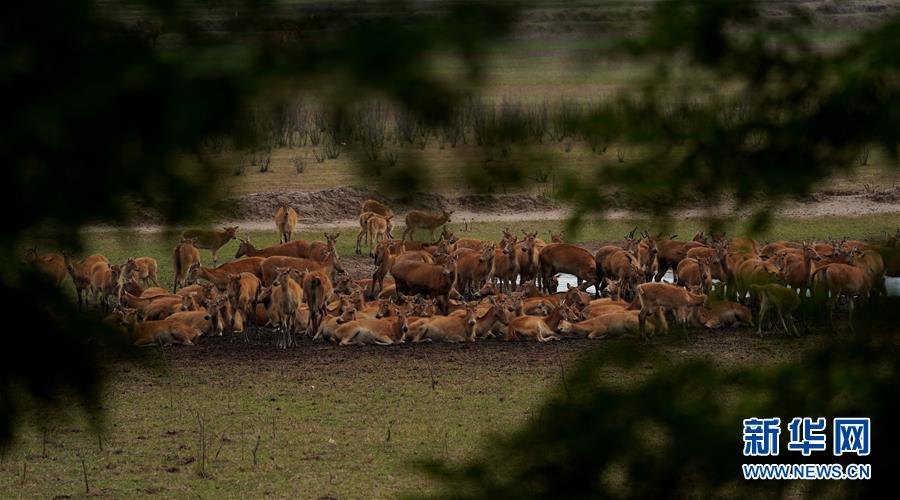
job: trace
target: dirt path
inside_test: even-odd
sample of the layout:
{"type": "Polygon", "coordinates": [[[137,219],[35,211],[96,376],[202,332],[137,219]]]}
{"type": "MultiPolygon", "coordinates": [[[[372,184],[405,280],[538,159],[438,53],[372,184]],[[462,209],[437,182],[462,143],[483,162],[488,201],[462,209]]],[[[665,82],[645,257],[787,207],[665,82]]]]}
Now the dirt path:
{"type": "MultiPolygon", "coordinates": [[[[789,202],[773,211],[776,216],[796,218],[808,218],[828,216],[860,216],[890,213],[900,213],[900,203],[892,198],[878,198],[866,193],[832,195],[817,193],[807,202],[789,202]]],[[[570,215],[570,209],[563,207],[551,207],[539,202],[540,207],[536,209],[529,196],[520,203],[507,203],[492,210],[474,210],[456,209],[453,215],[453,222],[515,222],[535,220],[564,220],[570,215]]],[[[359,223],[356,218],[346,218],[344,209],[331,212],[325,210],[314,219],[321,222],[301,221],[301,229],[313,231],[332,228],[357,228],[359,223]]],[[[711,215],[740,216],[750,214],[747,210],[734,212],[732,205],[724,204],[718,207],[702,207],[680,210],[672,214],[674,218],[690,218],[707,217],[711,215]]],[[[217,223],[223,225],[237,225],[246,230],[271,230],[274,224],[270,218],[258,216],[246,219],[226,219],[217,223]]],[[[605,218],[615,220],[646,217],[640,214],[624,210],[612,210],[604,213],[605,218]]],[[[148,223],[131,226],[135,230],[151,233],[183,229],[148,223]]],[[[113,227],[98,225],[90,227],[87,231],[108,231],[113,227]]],[[[401,216],[401,224],[403,211],[398,211],[401,216]]]]}

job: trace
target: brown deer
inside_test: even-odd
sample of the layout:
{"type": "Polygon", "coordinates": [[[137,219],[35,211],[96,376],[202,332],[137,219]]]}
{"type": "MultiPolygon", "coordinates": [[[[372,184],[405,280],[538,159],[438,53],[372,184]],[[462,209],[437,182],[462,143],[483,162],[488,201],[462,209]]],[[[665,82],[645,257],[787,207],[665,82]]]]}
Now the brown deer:
{"type": "Polygon", "coordinates": [[[382,203],[372,199],[368,199],[363,203],[362,208],[362,212],[369,212],[377,214],[382,216],[389,217],[393,217],[393,213],[391,209],[382,203]]]}
{"type": "Polygon", "coordinates": [[[422,294],[434,298],[447,296],[455,282],[456,258],[450,255],[442,265],[431,264],[406,260],[395,263],[390,271],[394,278],[397,293],[406,295],[411,294],[422,294]]]}
{"type": "Polygon", "coordinates": [[[92,255],[79,262],[74,262],[69,254],[63,253],[65,267],[72,278],[78,298],[79,307],[81,307],[85,301],[84,294],[85,290],[89,290],[91,283],[92,272],[93,266],[99,262],[104,262],[108,264],[108,260],[105,256],[97,254],[92,255]]]}
{"type": "Polygon", "coordinates": [[[659,321],[662,331],[666,331],[664,311],[673,311],[676,321],[682,325],[686,323],[692,313],[692,309],[701,305],[706,301],[706,295],[694,293],[674,285],[666,283],[651,282],[638,285],[638,296],[641,307],[639,318],[641,336],[645,339],[649,338],[645,327],[647,315],[655,315],[659,321]]]}
{"type": "Polygon", "coordinates": [[[140,279],[146,287],[152,282],[154,286],[159,286],[157,275],[158,264],[155,258],[147,257],[142,257],[136,258],[130,257],[126,262],[123,272],[125,277],[136,280],[140,279]]]}
{"type": "MultiPolygon", "coordinates": [[[[492,262],[492,267],[489,276],[488,283],[490,283],[490,278],[494,278],[498,280],[501,293],[514,291],[516,287],[516,282],[521,272],[519,259],[517,253],[516,237],[514,236],[510,239],[505,239],[499,249],[494,250],[492,262]]],[[[481,289],[477,294],[481,295],[481,289]]]]}
{"type": "Polygon", "coordinates": [[[274,218],[275,220],[276,228],[279,234],[281,243],[285,243],[291,241],[293,231],[298,222],[298,214],[295,209],[286,205],[282,205],[276,213],[274,218]]]}
{"type": "Polygon", "coordinates": [[[175,248],[173,254],[173,265],[175,277],[173,287],[173,293],[180,287],[188,285],[188,280],[193,270],[201,265],[199,250],[193,245],[193,240],[187,239],[183,239],[175,248]]]}
{"type": "Polygon", "coordinates": [[[482,250],[474,250],[466,248],[458,249],[452,254],[456,259],[457,290],[464,294],[470,294],[477,290],[489,276],[492,268],[495,248],[493,243],[482,250]]]}
{"type": "Polygon", "coordinates": [[[801,246],[799,252],[794,252],[782,251],[778,257],[780,262],[779,266],[781,270],[785,284],[791,287],[802,297],[806,297],[807,293],[811,286],[814,267],[813,262],[820,262],[821,258],[813,247],[804,242],[801,246]]]}
{"type": "MultiPolygon", "coordinates": [[[[495,337],[494,330],[504,331],[509,322],[509,316],[503,304],[498,303],[492,296],[487,302],[483,310],[480,306],[476,309],[476,315],[475,334],[476,338],[482,338],[495,337]]],[[[449,316],[465,317],[468,313],[467,309],[463,309],[452,312],[449,316]]]]}
{"type": "Polygon", "coordinates": [[[339,345],[390,345],[402,343],[409,330],[409,325],[407,317],[404,311],[395,316],[378,319],[365,319],[348,321],[337,326],[334,333],[335,339],[341,339],[339,345]]]}
{"type": "Polygon", "coordinates": [[[296,330],[296,317],[304,298],[302,287],[298,282],[302,282],[304,273],[291,268],[278,268],[276,277],[273,283],[272,298],[272,306],[277,312],[278,327],[281,333],[277,343],[278,348],[285,349],[294,345],[293,335],[296,330]]]}
{"type": "Polygon", "coordinates": [[[382,241],[375,248],[375,263],[376,268],[367,289],[367,296],[374,299],[384,288],[384,282],[385,278],[393,266],[398,262],[406,260],[422,262],[432,264],[433,262],[431,255],[424,251],[411,251],[394,253],[402,247],[398,241],[390,242],[382,241]]]}
{"type": "Polygon", "coordinates": [[[702,232],[698,232],[692,241],[680,241],[672,239],[661,239],[657,241],[657,271],[653,281],[660,282],[665,275],[669,270],[673,271],[675,280],[677,281],[677,267],[680,261],[685,258],[688,251],[693,248],[697,247],[706,246],[699,239],[703,239],[702,232]]]}
{"type": "Polygon", "coordinates": [[[236,239],[237,226],[233,227],[226,227],[219,231],[199,230],[197,229],[187,230],[182,233],[182,238],[192,240],[195,247],[202,249],[207,249],[211,251],[213,259],[213,265],[217,266],[217,259],[219,250],[227,243],[232,240],[236,239]]]}
{"type": "Polygon", "coordinates": [[[214,333],[213,319],[209,311],[204,309],[193,311],[178,311],[165,318],[165,320],[173,320],[181,322],[193,329],[199,331],[204,335],[210,335],[214,333]]]}
{"type": "Polygon", "coordinates": [[[549,285],[557,273],[566,273],[574,275],[578,279],[579,289],[584,290],[595,284],[595,295],[599,297],[599,285],[597,281],[596,263],[593,256],[589,251],[574,245],[562,243],[552,243],[545,246],[541,251],[539,257],[541,274],[545,292],[550,293],[556,292],[549,285]]]}
{"type": "Polygon", "coordinates": [[[175,320],[164,320],[139,322],[132,316],[124,324],[134,343],[137,347],[156,346],[164,347],[175,344],[188,345],[194,345],[193,340],[202,335],[202,332],[181,321],[175,320]]]}
{"type": "Polygon", "coordinates": [[[264,273],[263,263],[269,259],[260,257],[250,257],[226,263],[214,268],[210,268],[203,266],[198,266],[196,276],[202,278],[213,284],[221,291],[226,291],[231,275],[247,272],[253,274],[259,278],[263,277],[264,273]]]}
{"type": "Polygon", "coordinates": [[[710,271],[709,259],[705,257],[700,257],[696,259],[690,257],[686,257],[679,262],[676,271],[677,277],[677,284],[691,289],[698,288],[704,293],[708,293],[712,285],[712,277],[710,271]]]}
{"type": "Polygon", "coordinates": [[[382,216],[373,213],[366,221],[367,240],[370,240],[370,251],[371,253],[372,246],[388,238],[392,229],[392,225],[391,218],[382,216]]]}
{"type": "MultiPolygon", "coordinates": [[[[636,310],[623,310],[614,311],[579,322],[573,323],[566,321],[561,322],[559,328],[560,333],[569,334],[575,334],[591,339],[604,339],[613,337],[636,336],[640,334],[640,311],[636,310]]],[[[651,324],[651,333],[657,328],[655,324],[651,324]]]]}
{"type": "Polygon", "coordinates": [[[35,248],[29,248],[24,252],[23,264],[31,267],[36,271],[47,277],[54,286],[60,286],[67,273],[66,261],[64,256],[59,254],[46,254],[38,255],[35,248]]]}
{"type": "Polygon", "coordinates": [[[453,211],[444,209],[440,214],[424,212],[417,210],[412,210],[406,215],[405,222],[406,226],[401,239],[406,240],[408,235],[411,239],[416,229],[423,229],[429,231],[430,235],[429,242],[434,241],[434,231],[440,226],[450,222],[450,217],[453,211]]]}
{"type": "Polygon", "coordinates": [[[370,248],[370,254],[375,246],[371,239],[371,234],[369,231],[369,226],[368,222],[370,218],[376,215],[374,212],[362,212],[359,217],[360,232],[358,233],[355,250],[356,254],[361,254],[361,247],[364,242],[370,248]]]}
{"type": "Polygon", "coordinates": [[[302,281],[303,295],[306,304],[309,310],[309,324],[308,333],[311,337],[317,332],[321,322],[324,318],[326,313],[326,306],[333,294],[332,282],[325,272],[313,270],[315,271],[304,272],[302,281]]]}
{"type": "Polygon", "coordinates": [[[255,274],[244,272],[234,275],[229,275],[229,283],[227,289],[227,294],[234,310],[234,314],[235,332],[244,334],[245,342],[247,339],[244,328],[247,318],[254,312],[261,285],[261,281],[255,274]]]}
{"type": "Polygon", "coordinates": [[[691,320],[695,326],[713,329],[728,327],[752,326],[753,324],[750,309],[743,305],[735,302],[724,300],[720,300],[695,308],[691,320]]]}
{"type": "Polygon", "coordinates": [[[409,326],[409,334],[413,343],[425,341],[462,342],[474,342],[476,338],[476,331],[477,319],[476,315],[477,303],[465,303],[465,313],[464,317],[456,316],[438,316],[419,319],[409,326]]]}
{"type": "Polygon", "coordinates": [[[336,261],[334,255],[329,253],[325,258],[324,262],[312,259],[278,256],[274,256],[266,258],[262,261],[261,268],[261,275],[264,286],[272,285],[277,274],[277,268],[282,267],[288,267],[299,270],[319,271],[323,271],[330,277],[334,276],[335,271],[344,271],[336,261]]]}
{"type": "Polygon", "coordinates": [[[563,300],[546,316],[518,316],[510,320],[507,328],[506,341],[516,341],[523,337],[527,339],[533,339],[539,342],[545,342],[551,340],[557,340],[561,339],[555,334],[561,322],[569,319],[570,311],[563,300]]]}
{"type": "Polygon", "coordinates": [[[94,300],[101,308],[104,312],[108,312],[110,307],[109,299],[113,298],[118,302],[122,292],[122,288],[124,284],[124,276],[122,273],[122,267],[118,265],[110,265],[106,262],[100,261],[95,264],[91,270],[90,293],[94,300]]]}
{"type": "MultiPolygon", "coordinates": [[[[540,262],[539,257],[540,251],[547,245],[544,241],[537,238],[537,232],[527,232],[523,229],[524,238],[522,242],[516,244],[516,251],[519,262],[520,274],[520,284],[523,285],[528,282],[533,282],[540,277],[540,262]]],[[[538,286],[541,286],[539,282],[538,286]]]]}

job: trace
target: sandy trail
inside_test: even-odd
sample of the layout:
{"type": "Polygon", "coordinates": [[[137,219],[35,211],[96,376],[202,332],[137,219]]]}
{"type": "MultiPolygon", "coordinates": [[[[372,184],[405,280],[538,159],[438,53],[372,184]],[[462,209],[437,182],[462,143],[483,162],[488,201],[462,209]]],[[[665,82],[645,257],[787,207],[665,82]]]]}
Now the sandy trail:
{"type": "MultiPolygon", "coordinates": [[[[900,204],[872,201],[863,194],[853,195],[823,196],[821,200],[805,202],[788,202],[774,210],[774,215],[782,217],[803,218],[830,216],[860,216],[890,213],[900,213],[900,204]]],[[[569,208],[552,208],[554,209],[509,211],[470,211],[456,210],[453,215],[453,223],[470,222],[515,222],[535,220],[565,220],[570,214],[569,208]]],[[[751,214],[749,210],[734,211],[732,207],[724,204],[715,208],[701,207],[675,211],[672,216],[676,218],[700,218],[714,215],[726,217],[739,217],[751,214]]],[[[335,228],[358,228],[358,219],[335,219],[312,224],[301,222],[300,227],[302,231],[314,231],[335,228]]],[[[215,225],[238,225],[245,230],[272,230],[275,224],[269,219],[264,220],[224,220],[215,225]]],[[[152,233],[184,229],[180,226],[172,227],[154,224],[138,224],[129,227],[136,231],[152,233]]],[[[633,218],[646,218],[646,215],[624,210],[612,210],[604,213],[603,218],[617,220],[633,218]]],[[[99,232],[117,229],[117,227],[106,225],[96,225],[88,228],[89,232],[99,232]]]]}

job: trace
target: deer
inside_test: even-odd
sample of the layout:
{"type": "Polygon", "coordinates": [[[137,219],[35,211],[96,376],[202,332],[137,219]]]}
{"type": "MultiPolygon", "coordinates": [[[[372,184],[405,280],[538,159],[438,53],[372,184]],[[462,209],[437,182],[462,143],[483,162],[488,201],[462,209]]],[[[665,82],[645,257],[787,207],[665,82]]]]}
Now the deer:
{"type": "Polygon", "coordinates": [[[309,310],[309,322],[308,333],[311,337],[317,332],[321,321],[325,318],[327,304],[333,294],[333,289],[331,281],[327,274],[321,271],[314,270],[303,273],[302,287],[304,300],[309,310]]]}
{"type": "Polygon", "coordinates": [[[757,333],[761,338],[763,325],[767,314],[770,310],[774,311],[784,327],[786,333],[799,337],[799,332],[794,322],[793,313],[800,307],[800,298],[795,291],[776,283],[768,283],[764,284],[756,284],[750,285],[749,289],[750,293],[757,296],[760,302],[760,310],[757,321],[758,325],[757,333]]]}
{"type": "Polygon", "coordinates": [[[493,244],[486,247],[482,250],[474,250],[466,248],[459,249],[452,253],[456,260],[457,290],[464,294],[470,294],[477,290],[489,278],[493,263],[495,246],[493,244]]]}
{"type": "Polygon", "coordinates": [[[650,282],[638,285],[638,298],[641,306],[639,318],[640,324],[640,331],[642,339],[649,339],[645,326],[647,316],[654,315],[658,318],[661,331],[665,332],[667,328],[664,315],[665,311],[673,311],[677,324],[685,325],[693,309],[703,304],[707,298],[705,294],[695,293],[668,283],[650,282]]]}
{"type": "Polygon", "coordinates": [[[367,239],[371,242],[370,247],[370,254],[372,249],[372,245],[376,244],[388,238],[392,228],[391,217],[386,217],[375,214],[371,214],[366,223],[367,239]]]}
{"type": "Polygon", "coordinates": [[[151,283],[155,286],[159,287],[159,283],[157,277],[157,269],[158,265],[156,259],[149,257],[141,257],[137,258],[131,257],[126,261],[123,272],[125,276],[136,280],[140,279],[146,287],[151,283]]]}
{"type": "Polygon", "coordinates": [[[372,199],[368,199],[363,203],[361,212],[369,212],[377,214],[386,217],[393,217],[393,213],[391,209],[382,203],[372,199]]]}
{"type": "Polygon", "coordinates": [[[323,261],[313,260],[315,259],[288,257],[276,256],[265,258],[261,265],[263,285],[268,286],[272,284],[277,274],[277,267],[289,267],[299,270],[320,271],[324,271],[330,278],[335,276],[335,272],[343,272],[344,270],[336,259],[334,254],[328,253],[323,261]]]}
{"type": "Polygon", "coordinates": [[[712,247],[698,247],[692,248],[687,252],[686,257],[698,260],[701,258],[707,258],[709,265],[709,270],[711,278],[716,279],[724,283],[729,279],[727,261],[727,255],[728,247],[726,242],[719,241],[714,243],[712,247]]]}
{"type": "MultiPolygon", "coordinates": [[[[521,272],[520,263],[517,253],[517,247],[516,238],[514,235],[511,239],[505,239],[499,248],[494,250],[491,268],[488,277],[487,283],[491,283],[491,278],[496,278],[499,284],[501,293],[509,291],[513,291],[516,287],[516,281],[521,272]]],[[[482,288],[475,294],[480,296],[482,288]]]]}
{"type": "Polygon", "coordinates": [[[278,231],[281,243],[285,243],[291,241],[293,231],[298,222],[298,214],[295,209],[287,205],[282,205],[278,210],[274,217],[277,231],[278,231]]]}
{"type": "Polygon", "coordinates": [[[153,300],[148,303],[141,309],[139,309],[142,313],[145,320],[160,320],[165,318],[178,311],[191,310],[194,300],[192,296],[176,296],[172,297],[160,297],[153,300]]]}
{"type": "Polygon", "coordinates": [[[545,246],[541,251],[539,256],[542,282],[547,293],[556,292],[549,285],[557,273],[566,273],[574,275],[578,279],[579,289],[585,290],[591,286],[595,285],[595,296],[599,296],[599,285],[597,281],[596,263],[593,256],[589,251],[574,245],[562,243],[552,243],[545,246]]]}
{"type": "Polygon", "coordinates": [[[110,265],[106,262],[100,261],[95,264],[91,270],[90,293],[94,300],[101,308],[104,312],[108,312],[109,308],[109,298],[115,298],[118,302],[124,282],[124,276],[122,273],[122,267],[118,265],[110,265]]]}
{"type": "Polygon", "coordinates": [[[439,227],[450,222],[453,211],[444,209],[440,214],[424,212],[417,210],[412,210],[406,215],[405,222],[406,226],[401,239],[406,240],[407,236],[412,237],[416,229],[421,229],[428,230],[430,234],[430,241],[434,241],[434,231],[439,227]]]}
{"type": "Polygon", "coordinates": [[[188,285],[188,280],[193,271],[201,265],[199,250],[194,245],[192,239],[183,239],[175,248],[173,252],[173,265],[175,277],[173,287],[173,293],[180,287],[188,285]]]}
{"type": "Polygon", "coordinates": [[[516,243],[516,254],[519,262],[520,274],[520,284],[524,284],[527,282],[533,282],[540,277],[540,262],[539,257],[540,251],[547,245],[544,241],[537,238],[537,232],[527,232],[523,229],[524,238],[521,243],[516,243]]]}
{"type": "MultiPolygon", "coordinates": [[[[520,315],[510,320],[507,328],[506,341],[516,341],[523,337],[529,339],[533,339],[539,342],[546,342],[552,340],[560,340],[560,337],[555,334],[561,322],[569,319],[570,312],[564,301],[560,301],[547,316],[536,316],[520,315]]],[[[515,310],[515,305],[511,308],[515,310]]]]}
{"type": "MultiPolygon", "coordinates": [[[[560,333],[569,334],[576,334],[591,339],[604,339],[612,337],[640,335],[640,310],[624,310],[614,311],[575,323],[564,321],[560,323],[559,328],[560,333]]],[[[651,332],[655,331],[656,325],[652,324],[651,332]]]]}
{"type": "Polygon", "coordinates": [[[476,315],[477,303],[465,303],[465,313],[464,317],[456,316],[438,316],[419,319],[409,326],[409,334],[413,343],[418,343],[424,341],[440,341],[453,343],[458,342],[474,342],[476,338],[476,331],[477,319],[476,315]]]}
{"type": "Polygon", "coordinates": [[[798,293],[802,297],[806,297],[808,289],[810,289],[814,268],[813,262],[819,263],[821,258],[814,248],[803,241],[798,252],[791,252],[783,250],[775,257],[780,263],[780,267],[784,282],[798,293]]]}
{"type": "Polygon", "coordinates": [[[741,304],[726,300],[716,300],[708,303],[694,309],[691,318],[692,323],[696,326],[712,329],[727,327],[753,326],[752,316],[749,308],[741,304]]]}
{"type": "Polygon", "coordinates": [[[239,227],[236,226],[232,227],[225,227],[220,231],[213,231],[193,229],[182,232],[182,239],[191,239],[196,248],[210,250],[213,258],[213,265],[217,266],[218,251],[227,243],[237,238],[236,233],[239,227]]]}
{"type": "Polygon", "coordinates": [[[833,326],[833,311],[841,294],[848,296],[850,328],[852,332],[853,327],[854,297],[863,299],[868,297],[871,287],[871,280],[863,267],[840,263],[830,263],[815,269],[814,283],[820,284],[829,295],[827,302],[830,322],[833,326]]]}
{"type": "Polygon", "coordinates": [[[359,219],[360,231],[357,237],[355,251],[357,255],[361,255],[361,247],[364,242],[370,249],[370,255],[374,247],[374,244],[371,239],[371,235],[368,222],[371,217],[378,215],[373,212],[364,211],[360,214],[359,219]]]}
{"type": "Polygon", "coordinates": [[[765,261],[758,258],[751,258],[742,262],[734,272],[735,284],[735,291],[739,300],[743,300],[751,285],[756,284],[776,283],[781,281],[781,272],[775,264],[769,261],[765,261]]]}
{"type": "Polygon", "coordinates": [[[67,270],[71,277],[77,293],[79,307],[81,307],[86,300],[84,296],[85,290],[89,290],[91,284],[92,270],[94,265],[100,262],[108,263],[109,261],[105,256],[97,254],[92,255],[79,262],[74,262],[69,254],[63,252],[64,262],[67,270]]]}
{"type": "Polygon", "coordinates": [[[334,338],[341,339],[339,345],[343,346],[350,345],[380,345],[384,346],[403,343],[410,327],[405,313],[401,311],[398,315],[379,319],[361,319],[348,321],[337,326],[334,333],[334,338]]]}
{"type": "Polygon", "coordinates": [[[688,288],[699,288],[704,294],[708,293],[712,285],[712,277],[710,271],[710,260],[706,257],[700,257],[696,259],[690,257],[686,257],[679,262],[676,272],[677,277],[677,284],[688,288]]]}
{"type": "Polygon", "coordinates": [[[230,275],[243,273],[245,272],[253,274],[259,278],[264,277],[264,272],[263,263],[269,259],[261,257],[250,257],[226,263],[214,268],[210,268],[203,266],[196,268],[196,276],[206,280],[213,284],[221,291],[225,291],[229,283],[230,275]]]}
{"type": "Polygon", "coordinates": [[[234,310],[234,321],[235,325],[234,332],[244,334],[244,340],[248,341],[244,328],[247,318],[254,312],[257,299],[261,286],[261,280],[254,274],[246,272],[237,274],[229,274],[228,279],[227,294],[234,310]]]}
{"type": "MultiPolygon", "coordinates": [[[[644,230],[641,238],[637,243],[637,256],[640,268],[643,274],[642,282],[651,281],[657,269],[657,259],[658,251],[656,238],[644,230]]],[[[631,235],[633,239],[633,229],[631,235]]]]}
{"type": "MultiPolygon", "coordinates": [[[[476,307],[475,328],[475,338],[482,338],[495,337],[493,332],[502,328],[505,330],[509,322],[509,316],[506,309],[503,304],[499,303],[491,296],[486,303],[483,312],[480,306],[476,307]]],[[[462,317],[466,317],[468,313],[468,309],[462,309],[451,312],[450,316],[462,317]]]]}
{"type": "Polygon", "coordinates": [[[272,305],[277,312],[278,325],[281,335],[277,342],[277,346],[283,350],[294,345],[293,334],[296,330],[296,317],[304,297],[302,288],[300,284],[304,279],[303,272],[290,268],[278,268],[276,277],[273,282],[272,305]]]}
{"type": "Polygon", "coordinates": [[[202,331],[192,327],[181,321],[168,319],[164,320],[137,322],[133,315],[123,323],[131,337],[135,346],[141,347],[154,346],[164,347],[175,344],[188,345],[194,345],[194,340],[202,335],[202,331]]]}
{"type": "Polygon", "coordinates": [[[607,277],[614,278],[622,282],[622,292],[633,291],[633,286],[643,281],[644,276],[641,267],[639,259],[630,251],[616,247],[608,246],[600,248],[594,257],[598,264],[597,271],[597,286],[601,288],[605,285],[607,277]]]}
{"type": "Polygon", "coordinates": [[[236,259],[244,256],[251,257],[266,257],[279,256],[301,258],[310,258],[314,244],[322,244],[322,242],[309,241],[305,240],[292,240],[288,242],[274,245],[261,249],[257,249],[252,243],[249,237],[245,239],[239,239],[239,246],[234,258],[236,259]]]}
{"type": "Polygon", "coordinates": [[[402,252],[400,243],[395,241],[390,242],[386,241],[382,241],[375,247],[374,254],[375,263],[376,268],[368,285],[366,294],[370,298],[375,298],[384,288],[384,284],[385,278],[394,264],[400,261],[407,260],[417,261],[432,264],[433,262],[431,255],[423,251],[412,251],[402,252]]]}
{"type": "Polygon", "coordinates": [[[432,298],[441,297],[446,297],[455,283],[456,260],[455,256],[449,256],[443,265],[431,264],[406,260],[395,263],[390,271],[394,278],[397,294],[404,294],[419,293],[432,298]]]}
{"type": "Polygon", "coordinates": [[[209,335],[213,334],[214,330],[213,318],[209,311],[204,309],[193,311],[178,311],[166,317],[165,320],[172,320],[181,322],[204,335],[209,335]]]}
{"type": "Polygon", "coordinates": [[[702,232],[698,232],[691,241],[682,241],[674,240],[677,235],[672,236],[670,239],[659,239],[656,244],[657,248],[657,271],[653,281],[660,282],[667,272],[671,269],[677,282],[677,267],[680,261],[685,258],[688,251],[693,248],[698,247],[705,246],[701,240],[704,238],[702,232]]]}
{"type": "Polygon", "coordinates": [[[66,261],[63,255],[53,253],[38,255],[36,248],[30,248],[25,250],[24,256],[22,261],[23,265],[29,266],[37,272],[46,277],[54,286],[59,287],[64,279],[67,273],[66,261]]]}

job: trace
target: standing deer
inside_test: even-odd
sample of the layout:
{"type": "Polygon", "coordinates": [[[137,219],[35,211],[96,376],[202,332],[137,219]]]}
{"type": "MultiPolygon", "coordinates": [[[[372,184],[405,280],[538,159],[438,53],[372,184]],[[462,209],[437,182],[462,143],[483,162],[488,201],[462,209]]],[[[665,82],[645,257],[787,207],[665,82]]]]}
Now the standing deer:
{"type": "Polygon", "coordinates": [[[185,230],[182,235],[183,239],[191,239],[195,247],[202,249],[207,249],[211,251],[213,259],[213,265],[217,266],[217,258],[219,250],[227,243],[232,240],[236,239],[236,233],[239,227],[236,226],[232,227],[226,227],[219,231],[197,230],[185,230]]]}
{"type": "Polygon", "coordinates": [[[194,245],[192,239],[184,239],[174,248],[173,257],[174,271],[175,275],[173,289],[173,293],[177,291],[180,286],[184,286],[188,284],[187,279],[191,276],[193,268],[198,268],[201,264],[199,251],[194,245]]]}
{"type": "Polygon", "coordinates": [[[293,231],[297,224],[298,220],[298,214],[295,209],[286,205],[281,206],[275,214],[275,224],[280,236],[280,242],[285,243],[291,240],[293,231]]]}
{"type": "Polygon", "coordinates": [[[424,212],[423,211],[413,210],[408,213],[405,220],[406,226],[401,239],[406,240],[408,235],[412,237],[416,229],[421,229],[428,230],[430,234],[429,242],[434,241],[434,231],[443,224],[450,222],[450,216],[454,212],[443,209],[440,214],[424,212]]]}

